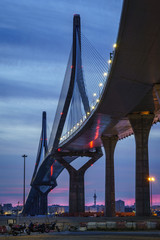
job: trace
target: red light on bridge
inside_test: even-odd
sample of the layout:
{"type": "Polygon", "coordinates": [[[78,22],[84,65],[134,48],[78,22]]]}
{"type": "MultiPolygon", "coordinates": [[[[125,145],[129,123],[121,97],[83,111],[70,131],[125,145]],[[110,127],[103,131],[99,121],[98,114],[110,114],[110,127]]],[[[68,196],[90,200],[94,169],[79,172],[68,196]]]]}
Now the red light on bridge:
{"type": "Polygon", "coordinates": [[[60,150],[62,149],[58,148],[58,152],[62,151],[60,150]]]}
{"type": "Polygon", "coordinates": [[[99,119],[98,121],[97,125],[98,124],[96,128],[96,131],[94,140],[95,140],[99,137],[99,133],[100,125],[99,127],[100,121],[99,119]]]}
{"type": "Polygon", "coordinates": [[[90,148],[93,148],[93,142],[92,140],[89,144],[90,148]]]}
{"type": "Polygon", "coordinates": [[[51,177],[53,174],[53,163],[51,166],[51,177]]]}
{"type": "Polygon", "coordinates": [[[63,115],[63,112],[59,113],[62,115],[63,115]]]}
{"type": "Polygon", "coordinates": [[[90,165],[93,166],[93,164],[90,165]]]}
{"type": "Polygon", "coordinates": [[[73,67],[75,66],[71,65],[71,69],[73,69],[73,67]]]}

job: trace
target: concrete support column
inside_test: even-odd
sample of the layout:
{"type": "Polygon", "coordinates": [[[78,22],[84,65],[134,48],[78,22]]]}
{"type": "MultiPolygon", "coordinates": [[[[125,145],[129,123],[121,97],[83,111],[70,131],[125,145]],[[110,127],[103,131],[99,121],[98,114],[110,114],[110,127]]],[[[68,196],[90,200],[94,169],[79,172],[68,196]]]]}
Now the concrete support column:
{"type": "Polygon", "coordinates": [[[39,193],[39,214],[42,215],[46,215],[48,213],[48,209],[46,208],[48,208],[48,204],[47,199],[48,192],[46,193],[39,193]]]}
{"type": "Polygon", "coordinates": [[[84,184],[84,172],[77,170],[73,169],[69,171],[70,177],[70,181],[69,198],[69,212],[72,213],[77,213],[84,212],[85,210],[85,201],[84,184]]]}
{"type": "Polygon", "coordinates": [[[97,152],[96,152],[94,157],[93,157],[78,170],[77,170],[71,166],[68,162],[63,159],[63,157],[59,156],[56,157],[57,161],[61,164],[68,170],[70,178],[70,182],[69,187],[70,185],[69,194],[69,212],[72,213],[78,213],[85,212],[85,200],[84,181],[84,175],[86,171],[93,163],[99,159],[102,155],[101,149],[97,152]]]}
{"type": "Polygon", "coordinates": [[[148,179],[149,175],[149,170],[148,149],[148,139],[151,126],[154,118],[154,114],[148,114],[144,112],[144,114],[130,114],[129,117],[130,122],[134,133],[136,144],[136,216],[149,216],[150,214],[150,198],[149,183],[148,179]]]}
{"type": "Polygon", "coordinates": [[[33,201],[31,205],[30,214],[34,216],[35,215],[39,215],[39,196],[38,191],[36,196],[35,196],[33,201]]]}
{"type": "Polygon", "coordinates": [[[114,136],[110,137],[106,136],[102,136],[101,139],[104,147],[106,159],[105,178],[105,216],[108,217],[114,217],[115,215],[115,189],[114,172],[114,152],[116,144],[118,140],[118,136],[114,136]]]}

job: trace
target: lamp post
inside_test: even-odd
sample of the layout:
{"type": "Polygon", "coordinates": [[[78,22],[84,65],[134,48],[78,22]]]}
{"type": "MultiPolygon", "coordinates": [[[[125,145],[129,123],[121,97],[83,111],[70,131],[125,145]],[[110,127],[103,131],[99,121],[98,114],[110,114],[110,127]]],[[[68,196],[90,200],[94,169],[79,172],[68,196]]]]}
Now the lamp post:
{"type": "Polygon", "coordinates": [[[24,210],[25,202],[25,158],[28,156],[24,154],[24,155],[21,156],[24,158],[24,178],[23,191],[23,208],[24,210]]]}
{"type": "Polygon", "coordinates": [[[155,178],[153,177],[149,177],[148,180],[150,182],[151,188],[151,209],[152,207],[152,182],[156,181],[155,180],[155,178]]]}

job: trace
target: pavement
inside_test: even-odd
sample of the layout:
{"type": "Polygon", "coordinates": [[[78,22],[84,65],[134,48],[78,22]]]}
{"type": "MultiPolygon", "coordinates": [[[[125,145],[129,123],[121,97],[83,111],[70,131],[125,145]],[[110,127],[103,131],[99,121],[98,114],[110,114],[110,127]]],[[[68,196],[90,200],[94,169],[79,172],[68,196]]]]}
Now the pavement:
{"type": "Polygon", "coordinates": [[[160,231],[136,232],[138,231],[128,232],[117,232],[119,231],[113,232],[96,231],[76,232],[71,232],[68,231],[64,232],[55,232],[45,233],[41,234],[33,233],[30,235],[20,235],[16,236],[0,235],[0,240],[19,240],[17,239],[24,240],[29,240],[27,239],[34,240],[52,240],[50,239],[57,240],[157,240],[155,239],[160,240],[160,231]]]}

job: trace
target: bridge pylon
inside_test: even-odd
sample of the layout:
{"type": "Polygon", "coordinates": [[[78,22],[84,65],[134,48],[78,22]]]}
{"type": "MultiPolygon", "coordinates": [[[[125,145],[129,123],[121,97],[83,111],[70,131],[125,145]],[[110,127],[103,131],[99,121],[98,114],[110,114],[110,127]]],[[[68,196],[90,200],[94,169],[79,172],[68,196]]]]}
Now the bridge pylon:
{"type": "Polygon", "coordinates": [[[46,116],[46,112],[43,112],[42,115],[42,128],[40,137],[38,150],[37,155],[36,162],[31,183],[32,188],[31,189],[25,205],[23,210],[23,214],[26,215],[30,214],[31,215],[43,215],[47,214],[48,204],[47,197],[49,192],[56,186],[56,182],[54,180],[53,184],[51,181],[47,186],[47,183],[45,187],[42,185],[35,185],[33,180],[46,154],[48,150],[47,143],[47,132],[46,127],[47,123],[46,116]]]}

